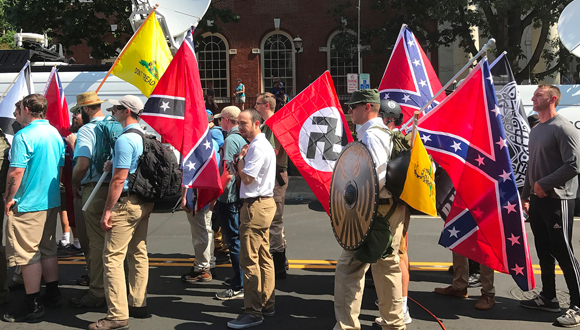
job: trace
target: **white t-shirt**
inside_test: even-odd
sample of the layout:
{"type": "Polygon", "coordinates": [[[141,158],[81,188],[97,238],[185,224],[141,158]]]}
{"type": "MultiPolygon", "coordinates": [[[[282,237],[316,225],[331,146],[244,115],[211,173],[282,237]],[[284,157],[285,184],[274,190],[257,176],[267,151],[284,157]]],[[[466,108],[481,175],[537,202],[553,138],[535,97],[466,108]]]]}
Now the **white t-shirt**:
{"type": "Polygon", "coordinates": [[[240,189],[240,198],[265,197],[272,197],[275,183],[275,177],[276,159],[274,150],[270,143],[266,138],[264,133],[260,133],[250,143],[248,151],[244,158],[245,162],[243,172],[248,175],[256,179],[251,184],[247,185],[242,182],[240,189]]]}

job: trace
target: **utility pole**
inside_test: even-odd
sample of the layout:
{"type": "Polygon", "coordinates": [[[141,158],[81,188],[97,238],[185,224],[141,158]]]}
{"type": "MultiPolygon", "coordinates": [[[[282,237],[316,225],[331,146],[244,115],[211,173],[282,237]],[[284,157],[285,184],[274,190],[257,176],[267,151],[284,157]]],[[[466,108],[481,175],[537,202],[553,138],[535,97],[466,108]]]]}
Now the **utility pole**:
{"type": "Polygon", "coordinates": [[[361,54],[361,47],[362,49],[360,38],[360,20],[361,4],[361,0],[359,0],[358,3],[358,24],[357,41],[357,45],[358,65],[358,70],[359,78],[362,71],[361,54]]]}

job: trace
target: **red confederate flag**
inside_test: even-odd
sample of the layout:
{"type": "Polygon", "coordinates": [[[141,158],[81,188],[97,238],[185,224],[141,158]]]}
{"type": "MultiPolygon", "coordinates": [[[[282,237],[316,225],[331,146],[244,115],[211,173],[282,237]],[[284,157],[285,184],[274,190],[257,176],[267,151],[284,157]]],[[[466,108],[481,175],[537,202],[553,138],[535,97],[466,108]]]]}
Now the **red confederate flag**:
{"type": "MultiPolygon", "coordinates": [[[[57,68],[53,68],[50,75],[44,90],[44,95],[47,101],[47,110],[46,117],[50,124],[57,129],[63,138],[71,134],[69,130],[70,126],[69,111],[57,68]]],[[[72,157],[73,151],[65,141],[66,153],[63,173],[61,180],[65,188],[65,192],[68,218],[71,226],[75,227],[75,221],[73,203],[73,197],[71,181],[72,175],[72,157]]]]}
{"type": "MultiPolygon", "coordinates": [[[[390,59],[379,87],[381,99],[390,99],[396,101],[401,107],[404,116],[403,123],[409,123],[413,116],[414,112],[420,110],[442,87],[440,82],[428,58],[422,49],[419,43],[407,25],[403,24],[390,59]]],[[[437,98],[420,116],[428,112],[438,104],[445,99],[445,93],[441,93],[437,98]]]]}
{"type": "Polygon", "coordinates": [[[483,59],[473,70],[459,87],[438,106],[419,120],[419,131],[426,148],[433,158],[448,174],[456,190],[456,197],[440,237],[440,244],[458,253],[503,273],[509,273],[522,290],[532,290],[535,285],[533,272],[519,196],[516,185],[492,78],[487,59],[483,59]]]}
{"type": "Polygon", "coordinates": [[[198,210],[217,198],[223,191],[221,184],[216,155],[214,150],[208,123],[193,42],[192,35],[193,30],[190,30],[178,51],[146,103],[141,117],[168,142],[176,148],[183,156],[183,186],[190,188],[198,188],[198,196],[194,211],[198,210]]]}
{"type": "Polygon", "coordinates": [[[330,73],[326,72],[265,122],[271,129],[326,211],[329,214],[329,192],[333,169],[336,161],[344,146],[353,140],[343,112],[338,99],[330,73]]]}

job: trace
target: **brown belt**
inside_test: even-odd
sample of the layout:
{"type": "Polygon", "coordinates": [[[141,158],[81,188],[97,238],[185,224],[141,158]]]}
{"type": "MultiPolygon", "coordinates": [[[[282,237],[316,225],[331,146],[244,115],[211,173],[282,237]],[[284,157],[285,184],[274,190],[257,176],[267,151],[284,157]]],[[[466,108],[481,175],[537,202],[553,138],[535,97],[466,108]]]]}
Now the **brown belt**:
{"type": "Polygon", "coordinates": [[[268,196],[257,196],[259,197],[244,198],[243,201],[245,203],[250,203],[250,204],[256,201],[261,201],[266,199],[270,199],[274,197],[268,196]]]}

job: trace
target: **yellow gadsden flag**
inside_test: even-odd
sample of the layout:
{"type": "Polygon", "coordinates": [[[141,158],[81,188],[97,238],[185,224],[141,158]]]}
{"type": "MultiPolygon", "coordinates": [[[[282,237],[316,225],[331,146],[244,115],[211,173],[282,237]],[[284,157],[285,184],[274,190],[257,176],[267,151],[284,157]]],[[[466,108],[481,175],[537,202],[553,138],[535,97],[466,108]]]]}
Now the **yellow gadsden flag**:
{"type": "Polygon", "coordinates": [[[430,159],[423,144],[418,132],[417,132],[413,148],[411,153],[410,162],[403,191],[400,197],[403,200],[410,206],[415,209],[426,214],[437,217],[435,194],[434,172],[431,163],[430,159]]]}
{"type": "Polygon", "coordinates": [[[172,55],[163,32],[153,11],[133,36],[121,53],[114,66],[111,73],[120,78],[135,86],[147,97],[152,93],[157,83],[165,71],[172,59],[172,55]]]}

